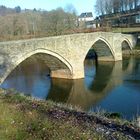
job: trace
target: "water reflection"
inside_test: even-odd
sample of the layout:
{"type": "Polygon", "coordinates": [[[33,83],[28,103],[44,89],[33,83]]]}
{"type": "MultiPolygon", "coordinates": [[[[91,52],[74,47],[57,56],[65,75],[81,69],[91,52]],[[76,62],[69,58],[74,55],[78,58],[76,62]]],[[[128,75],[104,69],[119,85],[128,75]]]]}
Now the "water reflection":
{"type": "Polygon", "coordinates": [[[124,61],[104,63],[99,63],[97,68],[95,64],[94,60],[85,60],[85,79],[75,80],[52,79],[48,76],[49,70],[44,61],[38,58],[40,57],[33,56],[28,59],[19,65],[8,77],[1,86],[5,88],[14,88],[26,94],[34,97],[48,100],[52,100],[57,102],[61,102],[74,105],[79,106],[86,111],[93,111],[96,107],[100,107],[109,111],[117,112],[121,112],[125,117],[130,118],[135,114],[139,114],[140,100],[140,58],[124,58],[124,61]]]}
{"type": "Polygon", "coordinates": [[[72,90],[73,82],[72,80],[60,79],[52,79],[51,82],[51,88],[49,92],[48,93],[48,97],[47,95],[46,100],[52,100],[56,102],[61,102],[66,103],[69,97],[71,90],[72,90]]]}

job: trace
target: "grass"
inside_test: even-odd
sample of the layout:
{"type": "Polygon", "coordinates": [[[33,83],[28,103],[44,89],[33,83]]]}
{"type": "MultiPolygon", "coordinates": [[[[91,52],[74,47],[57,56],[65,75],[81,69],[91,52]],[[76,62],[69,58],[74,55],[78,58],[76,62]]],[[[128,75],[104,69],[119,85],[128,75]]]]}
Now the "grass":
{"type": "MultiPolygon", "coordinates": [[[[0,140],[55,140],[105,140],[109,140],[109,138],[106,134],[101,132],[97,132],[96,130],[99,126],[99,124],[97,124],[93,121],[90,121],[91,117],[82,112],[79,112],[79,108],[75,108],[73,110],[72,106],[67,106],[60,104],[53,103],[52,101],[42,101],[33,99],[30,97],[26,97],[18,93],[14,94],[10,94],[14,92],[15,91],[6,91],[1,89],[0,92],[0,140]],[[78,111],[74,111],[77,110],[78,109],[78,111]]],[[[114,132],[111,137],[113,136],[116,137],[121,140],[122,139],[129,139],[125,135],[120,132],[114,132]]]]}
{"type": "MultiPolygon", "coordinates": [[[[30,99],[30,101],[26,99],[27,98],[18,94],[14,94],[16,95],[0,95],[0,108],[1,112],[0,117],[0,140],[34,140],[32,139],[41,140],[49,140],[47,139],[56,140],[63,140],[84,139],[99,139],[103,137],[101,136],[96,135],[98,134],[92,133],[87,129],[84,130],[79,126],[72,125],[72,121],[68,121],[58,120],[56,121],[50,118],[46,117],[46,116],[43,111],[43,110],[47,110],[51,108],[52,107],[52,103],[50,102],[43,106],[44,102],[41,102],[40,105],[35,103],[37,102],[37,101],[30,99]]],[[[73,119],[72,117],[71,120],[73,119]]]]}
{"type": "Polygon", "coordinates": [[[111,32],[120,33],[120,32],[127,33],[136,32],[140,32],[140,28],[138,27],[131,27],[127,28],[114,28],[110,29],[113,31],[111,32]]]}

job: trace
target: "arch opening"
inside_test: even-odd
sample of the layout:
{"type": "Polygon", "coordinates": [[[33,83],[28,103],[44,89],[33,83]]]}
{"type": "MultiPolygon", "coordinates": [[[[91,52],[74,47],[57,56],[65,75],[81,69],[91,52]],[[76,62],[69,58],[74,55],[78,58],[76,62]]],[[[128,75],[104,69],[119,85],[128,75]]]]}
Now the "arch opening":
{"type": "Polygon", "coordinates": [[[92,58],[96,60],[97,61],[114,61],[114,53],[110,46],[110,44],[108,44],[105,40],[100,38],[101,39],[99,39],[96,41],[95,42],[92,46],[88,51],[86,56],[85,59],[92,59],[92,58]]]}
{"type": "Polygon", "coordinates": [[[126,40],[124,40],[121,44],[123,53],[125,51],[131,50],[131,44],[126,40]]]}
{"type": "Polygon", "coordinates": [[[68,61],[66,60],[61,56],[53,52],[47,50],[41,49],[37,49],[39,50],[36,50],[30,53],[25,54],[21,56],[19,56],[13,60],[11,60],[10,64],[7,65],[6,71],[5,71],[3,76],[1,80],[1,83],[3,83],[3,82],[13,70],[21,64],[25,62],[27,62],[25,61],[31,58],[29,57],[34,57],[34,56],[39,60],[44,61],[45,65],[49,68],[50,77],[55,78],[68,79],[72,79],[72,76],[73,72],[72,67],[68,61]]]}
{"type": "Polygon", "coordinates": [[[7,89],[15,89],[20,92],[21,92],[26,95],[41,99],[45,99],[49,97],[50,95],[50,93],[52,97],[52,93],[49,92],[56,90],[61,89],[62,93],[61,96],[64,92],[66,87],[66,90],[70,90],[71,88],[71,80],[61,79],[55,79],[50,77],[51,71],[59,69],[66,69],[68,70],[67,66],[61,62],[61,61],[54,57],[43,53],[38,53],[29,57],[23,61],[10,73],[2,84],[1,87],[7,89]],[[58,80],[61,83],[57,83],[58,80]],[[54,66],[51,66],[52,64],[53,62],[53,65],[54,66]],[[54,64],[54,63],[58,63],[56,64],[54,64]]]}
{"type": "Polygon", "coordinates": [[[95,78],[98,71],[98,67],[100,67],[100,65],[104,65],[112,63],[115,60],[113,51],[112,51],[110,46],[102,39],[98,39],[92,46],[88,52],[86,56],[84,61],[85,75],[85,79],[86,81],[86,77],[91,77],[95,78]],[[109,62],[111,63],[108,63],[109,62]]]}
{"type": "Polygon", "coordinates": [[[41,60],[41,62],[42,60],[44,64],[48,67],[50,72],[50,76],[53,78],[69,79],[70,79],[72,75],[71,76],[71,72],[67,65],[59,59],[51,55],[45,54],[45,55],[42,53],[38,53],[40,54],[36,54],[36,58],[41,60]]]}

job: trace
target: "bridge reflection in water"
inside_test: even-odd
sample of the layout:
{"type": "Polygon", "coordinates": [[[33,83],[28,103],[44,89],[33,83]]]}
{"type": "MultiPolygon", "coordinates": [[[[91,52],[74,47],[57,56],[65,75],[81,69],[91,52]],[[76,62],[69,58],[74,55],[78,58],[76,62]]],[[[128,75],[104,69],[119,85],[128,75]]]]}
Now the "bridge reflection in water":
{"type": "MultiPolygon", "coordinates": [[[[129,78],[125,78],[125,75],[131,75],[134,71],[134,67],[139,67],[139,63],[133,62],[136,61],[132,58],[127,58],[124,62],[120,61],[113,63],[115,62],[99,62],[98,66],[96,68],[95,63],[93,60],[85,60],[85,79],[76,80],[56,79],[51,79],[49,76],[49,70],[46,66],[45,62],[40,59],[39,58],[39,57],[35,55],[20,64],[8,77],[1,86],[1,87],[8,88],[14,88],[28,95],[35,96],[33,97],[44,99],[51,100],[68,104],[71,104],[79,107],[86,111],[92,110],[108,97],[115,88],[120,86],[124,84],[124,81],[128,81],[129,78]]],[[[119,101],[117,102],[121,104],[119,101]]],[[[140,80],[140,76],[139,79],[137,80],[140,80]]]]}
{"type": "Polygon", "coordinates": [[[120,79],[120,75],[122,72],[122,68],[121,61],[117,63],[109,62],[111,63],[100,63],[97,68],[95,71],[95,69],[93,60],[86,60],[85,63],[85,72],[86,78],[84,79],[71,81],[67,80],[55,80],[57,79],[52,80],[52,88],[48,96],[48,99],[59,101],[62,101],[62,97],[58,95],[64,95],[67,90],[64,89],[68,89],[68,95],[66,92],[66,96],[64,96],[63,102],[81,107],[82,109],[87,111],[88,109],[89,111],[90,107],[95,105],[106,97],[110,92],[114,88],[122,83],[122,79],[120,79]],[[65,83],[67,83],[66,86],[65,85],[64,87],[65,83]],[[118,76],[117,74],[119,74],[119,78],[118,76]]]}

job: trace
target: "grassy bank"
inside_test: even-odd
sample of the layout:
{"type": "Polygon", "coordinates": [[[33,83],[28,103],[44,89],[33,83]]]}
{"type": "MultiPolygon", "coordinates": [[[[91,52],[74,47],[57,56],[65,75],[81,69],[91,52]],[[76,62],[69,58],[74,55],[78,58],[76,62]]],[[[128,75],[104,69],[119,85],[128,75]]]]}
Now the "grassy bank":
{"type": "Polygon", "coordinates": [[[6,91],[0,88],[0,112],[1,110],[0,117],[0,140],[58,140],[107,140],[118,139],[123,140],[140,138],[140,130],[134,126],[129,122],[116,119],[108,119],[102,116],[95,114],[89,115],[84,112],[76,111],[77,109],[73,109],[69,107],[51,102],[52,101],[41,101],[33,99],[32,98],[23,96],[17,93],[13,94],[13,91],[6,91]]]}
{"type": "Polygon", "coordinates": [[[128,28],[112,28],[111,31],[115,33],[126,33],[137,32],[135,33],[140,32],[140,28],[138,27],[130,27],[128,28]]]}

